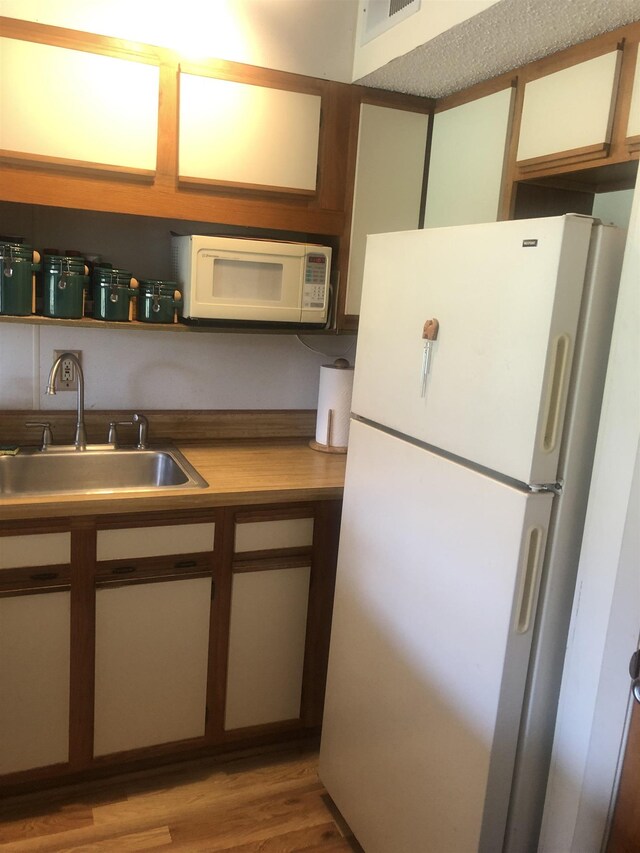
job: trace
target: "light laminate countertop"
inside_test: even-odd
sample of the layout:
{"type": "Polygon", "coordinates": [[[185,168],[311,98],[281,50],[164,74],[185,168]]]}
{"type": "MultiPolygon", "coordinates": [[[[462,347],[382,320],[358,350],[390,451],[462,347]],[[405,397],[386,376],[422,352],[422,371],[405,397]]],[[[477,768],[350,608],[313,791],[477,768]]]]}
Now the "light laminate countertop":
{"type": "Polygon", "coordinates": [[[209,484],[207,488],[173,490],[167,489],[126,493],[88,494],[73,493],[0,499],[0,521],[83,516],[99,514],[200,509],[208,507],[312,500],[335,499],[342,496],[346,455],[321,453],[311,449],[306,442],[249,441],[241,442],[176,446],[209,484]]]}

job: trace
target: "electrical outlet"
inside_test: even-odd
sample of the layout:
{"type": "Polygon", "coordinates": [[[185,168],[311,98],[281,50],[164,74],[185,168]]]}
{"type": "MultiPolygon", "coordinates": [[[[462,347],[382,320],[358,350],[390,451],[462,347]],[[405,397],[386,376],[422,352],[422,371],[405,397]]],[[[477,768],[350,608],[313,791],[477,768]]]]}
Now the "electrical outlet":
{"type": "MultiPolygon", "coordinates": [[[[71,359],[65,359],[61,364],[57,375],[55,387],[56,392],[69,391],[76,391],[78,382],[76,366],[71,359]]],[[[73,354],[81,361],[81,351],[73,350],[54,350],[54,360],[65,352],[69,352],[73,354]]]]}

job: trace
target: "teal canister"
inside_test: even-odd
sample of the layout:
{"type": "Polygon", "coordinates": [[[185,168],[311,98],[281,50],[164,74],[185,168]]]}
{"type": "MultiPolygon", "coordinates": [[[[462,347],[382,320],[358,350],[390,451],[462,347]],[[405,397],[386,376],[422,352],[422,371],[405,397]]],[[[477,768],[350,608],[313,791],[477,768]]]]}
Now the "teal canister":
{"type": "Polygon", "coordinates": [[[21,243],[4,241],[0,241],[0,315],[25,316],[31,315],[34,310],[35,282],[34,275],[40,268],[40,255],[29,246],[21,243]]]}
{"type": "Polygon", "coordinates": [[[85,293],[89,283],[88,269],[83,258],[57,255],[45,255],[43,261],[42,283],[43,287],[43,297],[42,312],[44,316],[56,318],[73,319],[83,318],[85,293]]]}
{"type": "Polygon", "coordinates": [[[108,321],[123,322],[130,320],[130,306],[131,300],[137,293],[138,282],[130,273],[124,270],[104,267],[95,267],[93,275],[94,301],[93,308],[93,318],[108,321]]]}
{"type": "Polygon", "coordinates": [[[177,289],[177,284],[171,281],[153,280],[140,280],[137,299],[137,319],[142,322],[157,323],[173,323],[176,309],[182,304],[181,292],[177,289]]]}

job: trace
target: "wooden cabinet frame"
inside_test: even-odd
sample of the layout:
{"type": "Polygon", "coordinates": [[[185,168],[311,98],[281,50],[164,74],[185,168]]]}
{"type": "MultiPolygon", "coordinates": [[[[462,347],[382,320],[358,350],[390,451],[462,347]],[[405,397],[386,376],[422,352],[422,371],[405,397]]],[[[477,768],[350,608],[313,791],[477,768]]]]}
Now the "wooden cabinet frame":
{"type": "Polygon", "coordinates": [[[70,564],[3,570],[0,579],[0,596],[71,590],[69,763],[9,773],[0,780],[0,790],[8,793],[116,772],[121,769],[146,767],[171,760],[317,735],[322,718],[337,554],[341,501],[333,500],[276,506],[242,507],[55,519],[50,521],[20,521],[0,523],[0,537],[9,536],[71,531],[70,564]],[[204,737],[93,757],[96,618],[96,589],[118,586],[149,583],[211,576],[213,587],[210,616],[209,657],[207,671],[207,712],[204,737]],[[232,575],[237,571],[297,566],[311,566],[300,718],[232,731],[224,731],[225,700],[232,575]],[[200,523],[215,522],[215,539],[213,551],[129,559],[96,560],[98,531],[102,530],[200,523]],[[309,547],[234,554],[234,532],[236,519],[267,520],[313,517],[314,523],[313,543],[309,547]]]}
{"type": "MultiPolygon", "coordinates": [[[[354,332],[358,329],[359,316],[346,313],[346,306],[352,221],[361,106],[365,104],[431,115],[437,102],[433,99],[395,93],[359,86],[352,86],[349,109],[350,113],[346,160],[348,165],[346,177],[345,219],[343,233],[340,243],[339,264],[338,271],[340,285],[338,289],[337,310],[337,329],[354,332]]],[[[420,219],[423,220],[431,130],[429,126],[426,149],[420,212],[420,219]]]]}
{"type": "Polygon", "coordinates": [[[0,17],[0,31],[3,37],[35,42],[155,65],[161,70],[158,111],[157,164],[155,174],[133,170],[112,170],[97,164],[23,156],[15,152],[0,152],[1,200],[92,210],[135,214],[303,233],[338,237],[343,233],[347,163],[340,155],[349,131],[350,85],[220,60],[190,64],[181,63],[180,55],[168,49],[14,19],[0,17]],[[178,185],[178,89],[180,68],[186,71],[224,79],[298,92],[318,94],[322,99],[317,188],[315,194],[307,195],[267,187],[178,185]]]}
{"type": "Polygon", "coordinates": [[[620,188],[617,184],[618,178],[612,178],[612,165],[625,182],[625,165],[640,157],[640,145],[634,147],[633,141],[625,137],[630,112],[633,79],[640,35],[640,23],[634,23],[525,66],[516,72],[517,88],[511,135],[506,161],[506,176],[500,209],[500,219],[507,219],[513,216],[518,182],[541,180],[545,182],[558,181],[560,186],[581,189],[582,174],[590,173],[590,177],[582,183],[582,189],[603,191],[620,188]],[[608,143],[549,155],[522,162],[516,161],[525,87],[527,82],[597,57],[615,50],[621,50],[621,58],[616,88],[613,97],[610,139],[608,143]]]}

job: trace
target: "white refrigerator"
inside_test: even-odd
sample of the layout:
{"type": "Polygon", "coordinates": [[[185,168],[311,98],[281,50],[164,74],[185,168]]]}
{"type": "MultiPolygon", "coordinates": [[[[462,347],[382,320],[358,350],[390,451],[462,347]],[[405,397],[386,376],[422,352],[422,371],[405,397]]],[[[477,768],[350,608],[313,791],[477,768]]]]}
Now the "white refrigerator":
{"type": "Polygon", "coordinates": [[[573,215],[368,236],[324,719],[319,776],[366,853],[522,853],[536,849],[556,707],[625,235],[588,217],[573,215]]]}

